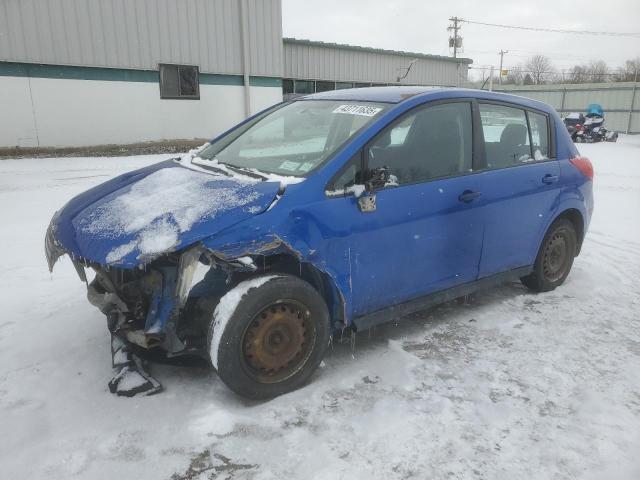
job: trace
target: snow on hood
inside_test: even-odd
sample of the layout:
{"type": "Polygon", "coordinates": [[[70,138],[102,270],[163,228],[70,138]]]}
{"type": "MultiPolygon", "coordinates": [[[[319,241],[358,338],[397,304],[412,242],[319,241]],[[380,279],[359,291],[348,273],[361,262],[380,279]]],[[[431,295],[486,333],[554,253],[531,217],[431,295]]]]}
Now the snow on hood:
{"type": "Polygon", "coordinates": [[[181,168],[166,168],[153,173],[133,185],[130,190],[91,210],[79,223],[79,233],[115,238],[132,235],[134,239],[111,250],[106,257],[108,263],[117,262],[136,249],[142,257],[148,257],[170,250],[178,244],[180,234],[189,231],[195,222],[214,218],[220,212],[247,205],[259,198],[258,192],[242,189],[245,185],[241,182],[234,182],[227,186],[219,186],[213,195],[211,191],[212,177],[181,168]]]}
{"type": "Polygon", "coordinates": [[[132,267],[149,261],[163,253],[183,248],[267,209],[276,197],[280,187],[279,183],[207,173],[185,168],[174,162],[165,162],[154,169],[125,175],[78,196],[62,209],[56,220],[56,236],[64,248],[75,256],[99,263],[132,267]]]}

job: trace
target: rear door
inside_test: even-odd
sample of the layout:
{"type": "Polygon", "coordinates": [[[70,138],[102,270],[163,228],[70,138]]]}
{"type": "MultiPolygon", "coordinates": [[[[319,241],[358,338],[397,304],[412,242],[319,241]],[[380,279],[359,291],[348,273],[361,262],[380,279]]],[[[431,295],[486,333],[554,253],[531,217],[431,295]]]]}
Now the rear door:
{"type": "Polygon", "coordinates": [[[484,138],[484,161],[482,167],[485,171],[481,174],[484,206],[484,242],[478,277],[484,277],[534,263],[537,252],[540,233],[548,221],[559,193],[559,182],[560,168],[555,156],[550,118],[547,114],[504,103],[490,103],[480,101],[479,106],[481,128],[484,138]]]}

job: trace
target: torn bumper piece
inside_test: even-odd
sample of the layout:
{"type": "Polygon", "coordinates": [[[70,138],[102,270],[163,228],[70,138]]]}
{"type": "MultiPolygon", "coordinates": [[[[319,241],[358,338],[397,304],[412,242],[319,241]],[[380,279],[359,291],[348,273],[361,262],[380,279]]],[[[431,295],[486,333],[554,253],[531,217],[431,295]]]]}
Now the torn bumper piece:
{"type": "Polygon", "coordinates": [[[116,372],[114,376],[108,384],[109,391],[119,396],[131,397],[136,396],[148,396],[162,391],[162,387],[160,383],[148,373],[142,359],[130,351],[129,346],[117,337],[113,336],[111,344],[112,358],[112,364],[116,372]]]}

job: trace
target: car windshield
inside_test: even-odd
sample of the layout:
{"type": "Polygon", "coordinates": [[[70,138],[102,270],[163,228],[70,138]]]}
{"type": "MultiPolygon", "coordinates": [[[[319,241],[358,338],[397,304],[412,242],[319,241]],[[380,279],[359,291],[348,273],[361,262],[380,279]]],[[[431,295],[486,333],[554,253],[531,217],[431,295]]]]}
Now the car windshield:
{"type": "Polygon", "coordinates": [[[315,168],[328,158],[347,140],[380,115],[389,105],[384,103],[316,100],[300,100],[270,111],[232,132],[204,149],[198,156],[205,160],[215,160],[219,163],[241,169],[253,169],[266,173],[291,176],[303,176],[315,168]]]}

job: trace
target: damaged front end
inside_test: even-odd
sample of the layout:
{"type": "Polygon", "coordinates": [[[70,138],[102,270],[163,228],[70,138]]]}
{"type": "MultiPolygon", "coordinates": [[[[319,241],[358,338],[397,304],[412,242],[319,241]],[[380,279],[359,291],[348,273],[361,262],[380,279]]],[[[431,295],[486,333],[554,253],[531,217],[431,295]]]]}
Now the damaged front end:
{"type": "MultiPolygon", "coordinates": [[[[189,354],[206,357],[207,318],[197,313],[203,301],[215,302],[217,292],[222,292],[229,279],[231,264],[222,262],[201,247],[197,246],[180,253],[167,254],[140,268],[128,269],[89,265],[95,272],[95,277],[88,285],[88,300],[106,315],[109,330],[123,340],[145,349],[160,347],[170,356],[189,354]]],[[[234,269],[251,269],[247,266],[234,265],[234,269]]]]}

